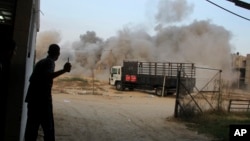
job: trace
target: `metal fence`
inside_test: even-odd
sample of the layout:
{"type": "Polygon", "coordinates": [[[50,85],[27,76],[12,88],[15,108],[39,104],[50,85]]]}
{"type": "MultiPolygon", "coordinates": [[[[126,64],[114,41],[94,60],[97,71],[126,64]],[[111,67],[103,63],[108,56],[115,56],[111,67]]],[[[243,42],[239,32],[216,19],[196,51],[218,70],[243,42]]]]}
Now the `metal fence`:
{"type": "Polygon", "coordinates": [[[193,114],[199,113],[203,113],[204,110],[213,110],[220,109],[221,107],[222,101],[221,86],[222,82],[221,75],[222,71],[218,69],[214,69],[201,67],[195,67],[196,75],[195,77],[196,81],[190,81],[189,83],[193,83],[195,82],[195,86],[193,92],[186,88],[188,88],[188,84],[187,82],[183,82],[180,78],[181,75],[185,75],[185,72],[180,70],[178,72],[177,87],[176,98],[175,111],[174,115],[175,117],[184,116],[190,116],[193,114]]]}

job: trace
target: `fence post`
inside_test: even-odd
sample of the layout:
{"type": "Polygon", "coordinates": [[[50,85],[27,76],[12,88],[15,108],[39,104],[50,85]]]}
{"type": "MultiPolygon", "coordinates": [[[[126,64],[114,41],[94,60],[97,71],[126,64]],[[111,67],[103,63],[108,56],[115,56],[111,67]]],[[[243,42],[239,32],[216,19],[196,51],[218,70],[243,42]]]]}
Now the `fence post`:
{"type": "Polygon", "coordinates": [[[221,110],[221,107],[222,97],[221,94],[222,96],[221,89],[222,82],[221,78],[222,80],[221,76],[222,70],[219,70],[219,91],[218,89],[219,92],[217,102],[217,110],[221,110]]]}
{"type": "Polygon", "coordinates": [[[230,99],[228,108],[228,112],[230,112],[231,104],[232,100],[230,99]]]}
{"type": "Polygon", "coordinates": [[[176,100],[175,104],[174,117],[177,118],[178,116],[178,112],[179,100],[180,86],[180,78],[181,72],[182,71],[178,70],[177,77],[177,81],[176,96],[176,100]]]}
{"type": "Polygon", "coordinates": [[[248,104],[247,113],[249,111],[250,101],[249,99],[248,104]]]}
{"type": "Polygon", "coordinates": [[[164,97],[165,91],[165,87],[166,75],[164,75],[163,85],[162,92],[162,97],[164,97]]]}

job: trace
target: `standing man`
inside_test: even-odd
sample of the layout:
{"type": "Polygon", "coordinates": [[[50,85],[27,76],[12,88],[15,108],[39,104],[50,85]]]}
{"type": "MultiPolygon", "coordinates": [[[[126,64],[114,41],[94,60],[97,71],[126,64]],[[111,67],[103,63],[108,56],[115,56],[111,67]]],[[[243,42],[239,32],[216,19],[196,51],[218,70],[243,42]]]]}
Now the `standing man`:
{"type": "Polygon", "coordinates": [[[70,72],[71,68],[71,64],[69,62],[65,63],[64,68],[61,70],[54,72],[55,66],[55,62],[58,58],[60,54],[60,47],[56,44],[50,44],[48,52],[48,56],[37,63],[30,78],[30,82],[27,94],[25,101],[26,102],[28,103],[28,112],[27,116],[28,116],[25,134],[25,141],[36,141],[40,124],[42,128],[44,133],[44,141],[55,141],[54,121],[53,114],[52,98],[51,91],[53,83],[53,79],[67,72],[70,72]]]}

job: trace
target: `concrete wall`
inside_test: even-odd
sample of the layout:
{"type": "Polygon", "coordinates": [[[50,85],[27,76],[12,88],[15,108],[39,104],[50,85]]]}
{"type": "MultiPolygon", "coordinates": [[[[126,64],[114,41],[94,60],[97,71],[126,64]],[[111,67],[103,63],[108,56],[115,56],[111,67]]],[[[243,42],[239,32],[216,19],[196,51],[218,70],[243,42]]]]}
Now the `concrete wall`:
{"type": "Polygon", "coordinates": [[[40,1],[38,0],[17,0],[16,10],[16,14],[14,28],[14,33],[13,37],[16,42],[18,48],[17,49],[16,54],[13,58],[11,67],[9,89],[10,89],[8,97],[8,102],[6,128],[6,132],[5,139],[8,141],[23,141],[24,134],[26,122],[26,105],[24,102],[24,100],[29,82],[28,81],[30,75],[33,69],[34,59],[34,55],[36,39],[36,35],[39,28],[37,22],[35,22],[40,11],[37,8],[37,2],[39,5],[40,1]]]}

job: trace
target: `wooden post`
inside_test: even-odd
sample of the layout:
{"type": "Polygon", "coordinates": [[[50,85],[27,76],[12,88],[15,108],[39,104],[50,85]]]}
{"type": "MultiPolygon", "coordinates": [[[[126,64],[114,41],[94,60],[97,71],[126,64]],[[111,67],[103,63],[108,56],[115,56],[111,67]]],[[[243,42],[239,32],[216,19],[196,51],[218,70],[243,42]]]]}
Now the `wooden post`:
{"type": "Polygon", "coordinates": [[[231,104],[232,100],[230,99],[228,108],[228,112],[230,112],[231,104]]]}
{"type": "Polygon", "coordinates": [[[164,76],[163,84],[162,93],[162,98],[164,96],[165,90],[165,84],[166,76],[164,76]]]}
{"type": "Polygon", "coordinates": [[[180,78],[181,72],[182,71],[178,70],[177,77],[177,81],[176,96],[176,100],[175,104],[174,117],[177,118],[178,116],[178,112],[179,100],[180,86],[180,78]]]}
{"type": "Polygon", "coordinates": [[[250,101],[248,101],[248,105],[247,112],[249,111],[250,101]]]}

